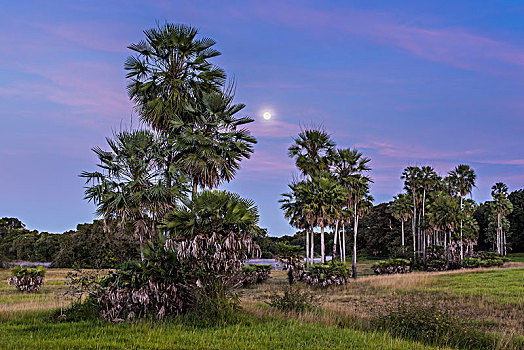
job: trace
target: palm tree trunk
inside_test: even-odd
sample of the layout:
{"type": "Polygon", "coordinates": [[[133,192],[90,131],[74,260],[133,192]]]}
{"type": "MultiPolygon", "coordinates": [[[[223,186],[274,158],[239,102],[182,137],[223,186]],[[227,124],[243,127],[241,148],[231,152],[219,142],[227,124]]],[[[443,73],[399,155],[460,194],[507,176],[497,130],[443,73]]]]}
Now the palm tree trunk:
{"type": "Polygon", "coordinates": [[[506,256],[507,255],[506,240],[506,233],[502,228],[503,238],[503,256],[506,256]]]}
{"type": "Polygon", "coordinates": [[[342,261],[345,262],[346,262],[346,240],[345,229],[345,225],[343,221],[342,226],[342,238],[341,249],[341,253],[342,261]]]}
{"type": "Polygon", "coordinates": [[[339,237],[338,227],[339,225],[339,221],[337,220],[335,224],[335,231],[334,236],[333,251],[332,260],[334,261],[337,251],[337,241],[339,237]]]}
{"type": "Polygon", "coordinates": [[[420,210],[418,213],[418,219],[417,232],[418,246],[417,255],[420,256],[420,251],[422,246],[421,233],[421,217],[422,212],[420,210]]]}
{"type": "Polygon", "coordinates": [[[192,188],[193,186],[192,191],[192,199],[194,199],[198,191],[198,183],[196,178],[194,178],[193,181],[192,188]]]}
{"type": "Polygon", "coordinates": [[[413,260],[415,260],[416,250],[416,242],[415,235],[416,227],[415,229],[416,221],[416,207],[415,194],[413,191],[413,207],[412,226],[413,245],[413,260]]]}
{"type": "Polygon", "coordinates": [[[353,241],[353,245],[352,266],[352,272],[353,276],[352,276],[355,280],[357,277],[357,264],[356,266],[357,260],[357,241],[358,221],[358,214],[356,214],[356,210],[357,210],[356,204],[355,203],[355,208],[353,236],[354,240],[353,241]]]}
{"type": "Polygon", "coordinates": [[[310,237],[309,230],[306,229],[305,234],[306,232],[306,248],[305,246],[306,254],[306,267],[309,263],[310,250],[309,252],[310,237]]]}
{"type": "Polygon", "coordinates": [[[324,231],[324,227],[322,224],[321,229],[321,260],[322,264],[325,264],[325,242],[324,231]]]}
{"type": "Polygon", "coordinates": [[[402,244],[402,253],[406,252],[405,251],[405,245],[404,228],[404,222],[402,219],[401,224],[402,239],[401,237],[402,244]]]}
{"type": "Polygon", "coordinates": [[[312,228],[311,231],[311,237],[310,258],[311,264],[314,264],[314,228],[312,228]]]}
{"type": "Polygon", "coordinates": [[[498,254],[501,254],[501,225],[501,213],[498,213],[498,217],[497,218],[498,222],[497,243],[497,250],[498,254]]]}
{"type": "MultiPolygon", "coordinates": [[[[462,263],[464,255],[463,252],[463,221],[461,217],[460,226],[460,259],[462,263]]],[[[461,194],[461,200],[460,204],[461,212],[462,214],[463,208],[463,198],[461,194]]]]}

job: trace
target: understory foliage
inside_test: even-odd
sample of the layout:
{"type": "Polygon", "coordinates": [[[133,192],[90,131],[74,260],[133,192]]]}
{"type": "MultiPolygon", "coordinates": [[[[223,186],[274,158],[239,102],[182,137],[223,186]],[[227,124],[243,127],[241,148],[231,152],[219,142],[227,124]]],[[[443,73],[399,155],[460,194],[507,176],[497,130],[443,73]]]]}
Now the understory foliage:
{"type": "Polygon", "coordinates": [[[263,282],[270,278],[270,275],[272,267],[271,265],[250,264],[242,266],[242,276],[241,274],[242,282],[242,286],[246,286],[254,284],[258,284],[263,282]]]}
{"type": "Polygon", "coordinates": [[[304,265],[302,261],[301,248],[298,246],[291,245],[281,242],[277,242],[278,253],[277,258],[283,265],[284,270],[287,270],[288,280],[290,285],[294,283],[299,280],[301,280],[304,272],[304,265]]]}
{"type": "Polygon", "coordinates": [[[11,269],[12,277],[8,279],[8,284],[13,286],[17,289],[22,292],[38,292],[44,283],[45,269],[42,265],[36,268],[26,268],[18,266],[11,269]]]}
{"type": "Polygon", "coordinates": [[[435,307],[408,307],[403,305],[383,316],[379,317],[373,321],[374,326],[379,329],[390,333],[395,336],[420,341],[431,344],[456,347],[470,349],[488,349],[496,347],[497,339],[494,335],[476,330],[468,326],[463,324],[457,319],[452,317],[447,310],[442,310],[435,307]]]}
{"type": "Polygon", "coordinates": [[[313,294],[309,293],[307,290],[297,287],[288,286],[284,291],[283,294],[275,293],[269,297],[268,305],[281,311],[288,312],[301,312],[313,310],[314,306],[315,298],[313,294]]]}
{"type": "Polygon", "coordinates": [[[409,260],[401,258],[393,258],[375,263],[372,266],[373,271],[377,274],[409,273],[413,270],[440,271],[444,271],[463,268],[474,268],[485,267],[502,266],[508,259],[494,252],[479,252],[474,254],[470,257],[465,257],[462,262],[462,264],[451,261],[446,258],[438,247],[433,247],[433,251],[428,251],[425,263],[423,264],[414,264],[409,260]]]}
{"type": "Polygon", "coordinates": [[[352,272],[348,263],[336,261],[332,261],[326,264],[317,263],[307,267],[303,275],[302,279],[308,284],[323,287],[327,287],[331,285],[340,285],[348,283],[352,277],[352,272]]]}
{"type": "Polygon", "coordinates": [[[372,268],[375,274],[390,274],[403,273],[407,273],[411,272],[411,263],[409,260],[400,258],[389,259],[384,261],[380,261],[372,265],[372,268]]]}

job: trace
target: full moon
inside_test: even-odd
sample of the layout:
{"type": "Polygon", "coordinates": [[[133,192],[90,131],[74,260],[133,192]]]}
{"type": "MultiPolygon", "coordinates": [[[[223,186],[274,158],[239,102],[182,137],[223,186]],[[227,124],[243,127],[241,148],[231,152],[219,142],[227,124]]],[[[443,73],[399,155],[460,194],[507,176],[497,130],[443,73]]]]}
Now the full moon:
{"type": "Polygon", "coordinates": [[[263,116],[265,120],[269,120],[271,117],[271,113],[269,112],[265,112],[263,115],[263,116]]]}

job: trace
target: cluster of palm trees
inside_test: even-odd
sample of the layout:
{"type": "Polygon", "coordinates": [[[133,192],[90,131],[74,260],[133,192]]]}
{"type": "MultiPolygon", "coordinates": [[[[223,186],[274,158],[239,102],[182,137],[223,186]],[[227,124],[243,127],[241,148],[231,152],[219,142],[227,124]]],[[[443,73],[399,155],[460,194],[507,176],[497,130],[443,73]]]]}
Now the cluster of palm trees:
{"type": "Polygon", "coordinates": [[[499,182],[492,186],[492,190],[491,194],[493,199],[490,203],[490,206],[492,214],[491,222],[496,225],[495,232],[495,236],[493,240],[494,246],[494,250],[499,254],[504,256],[507,254],[506,239],[506,232],[509,228],[509,221],[505,218],[513,211],[513,206],[511,202],[508,198],[508,187],[503,183],[499,182]]]}
{"type": "Polygon", "coordinates": [[[418,167],[410,166],[404,169],[401,177],[404,181],[404,188],[407,193],[402,193],[395,197],[392,206],[393,216],[402,222],[402,249],[405,254],[404,223],[411,219],[411,228],[413,248],[413,256],[426,259],[427,248],[436,245],[443,245],[448,255],[455,252],[457,243],[460,251],[457,256],[461,261],[464,256],[464,243],[467,242],[468,252],[470,251],[477,231],[478,225],[473,217],[475,203],[470,199],[465,199],[475,185],[476,175],[472,168],[467,165],[461,164],[451,171],[443,178],[437,174],[433,168],[429,166],[418,167]]]}
{"type": "MultiPolygon", "coordinates": [[[[465,198],[472,190],[475,185],[476,175],[473,169],[469,165],[461,164],[449,172],[444,178],[438,175],[432,167],[428,166],[418,167],[412,166],[405,168],[401,177],[404,181],[404,188],[406,192],[395,196],[391,206],[393,216],[401,222],[402,243],[402,252],[406,254],[404,225],[411,218],[412,248],[413,256],[425,261],[428,248],[438,245],[443,246],[446,257],[451,260],[463,261],[465,255],[473,255],[473,248],[479,228],[478,224],[473,216],[477,204],[471,199],[465,198]]],[[[504,254],[504,243],[505,236],[502,229],[502,218],[509,213],[511,204],[507,198],[507,187],[500,183],[494,186],[492,194],[494,198],[493,207],[498,216],[497,227],[497,247],[500,247],[499,253],[504,254]]]]}
{"type": "MultiPolygon", "coordinates": [[[[160,222],[172,228],[178,225],[164,222],[167,213],[181,206],[193,206],[192,202],[184,200],[190,192],[195,200],[199,189],[211,189],[234,178],[242,159],[249,158],[256,140],[244,126],[254,120],[237,115],[245,106],[234,102],[234,84],[226,84],[226,73],[219,67],[211,63],[211,59],[221,54],[214,47],[215,41],[209,38],[198,38],[198,32],[193,26],[166,24],[144,31],[145,39],[128,47],[135,53],[124,62],[129,82],[127,88],[130,99],[135,102],[135,109],[144,126],[140,129],[122,131],[107,139],[110,148],[107,152],[98,147],[93,149],[100,162],[98,171],[81,173],[86,180],[86,198],[97,205],[97,213],[105,219],[119,219],[122,223],[133,222],[141,245],[156,235],[160,222]]],[[[259,221],[257,214],[251,216],[253,222],[259,221]]],[[[241,200],[231,196],[230,201],[241,200]]]]}
{"type": "Polygon", "coordinates": [[[372,180],[367,174],[371,169],[369,165],[370,159],[366,157],[356,149],[344,148],[336,148],[336,144],[324,130],[310,128],[302,131],[294,140],[294,144],[289,147],[289,156],[295,160],[296,167],[300,172],[300,176],[289,185],[290,192],[282,194],[281,206],[291,225],[304,231],[306,245],[306,264],[313,265],[315,240],[315,228],[320,228],[320,255],[322,264],[326,262],[325,232],[326,228],[331,228],[334,234],[333,259],[338,256],[342,262],[346,261],[346,228],[353,220],[353,252],[352,257],[353,277],[357,277],[356,264],[356,245],[359,219],[369,211],[372,206],[373,199],[370,194],[370,184],[372,180]]]}

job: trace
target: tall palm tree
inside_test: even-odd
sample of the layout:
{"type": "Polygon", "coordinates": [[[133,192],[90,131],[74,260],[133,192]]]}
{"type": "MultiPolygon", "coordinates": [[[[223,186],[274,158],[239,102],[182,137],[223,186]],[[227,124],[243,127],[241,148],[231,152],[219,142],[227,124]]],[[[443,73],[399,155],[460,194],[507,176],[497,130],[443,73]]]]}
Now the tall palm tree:
{"type": "Polygon", "coordinates": [[[85,198],[94,202],[97,207],[96,213],[104,218],[105,223],[111,219],[119,220],[121,224],[133,222],[135,226],[135,232],[140,242],[141,247],[156,234],[157,224],[166,212],[175,206],[178,199],[183,198],[186,190],[185,185],[181,179],[170,186],[166,185],[164,177],[165,172],[162,166],[158,161],[158,140],[153,132],[145,130],[136,130],[134,131],[125,131],[115,134],[114,139],[106,138],[111,151],[105,151],[98,147],[93,148],[100,162],[99,167],[102,171],[89,172],[83,171],[80,176],[86,179],[86,184],[92,183],[85,190],[85,198]]]}
{"type": "Polygon", "coordinates": [[[127,77],[130,81],[127,87],[129,96],[135,103],[135,107],[142,121],[159,131],[167,131],[171,126],[172,121],[183,121],[184,112],[204,92],[218,92],[225,82],[226,74],[222,69],[210,63],[211,59],[222,54],[214,48],[215,40],[206,37],[197,39],[198,30],[190,26],[167,23],[144,31],[145,39],[127,47],[136,54],[127,58],[124,68],[128,71],[127,77]]]}
{"type": "Polygon", "coordinates": [[[294,140],[294,144],[288,148],[288,154],[290,158],[295,158],[296,166],[304,176],[309,177],[320,171],[324,171],[328,169],[329,152],[336,144],[324,130],[310,128],[312,129],[304,129],[294,140]]]}
{"type": "Polygon", "coordinates": [[[413,214],[412,204],[408,195],[402,193],[396,196],[395,196],[393,201],[391,205],[392,214],[397,220],[401,221],[401,237],[402,253],[406,252],[405,251],[405,243],[404,224],[413,214]]]}
{"type": "Polygon", "coordinates": [[[501,255],[506,255],[506,235],[503,229],[503,219],[513,211],[513,206],[511,202],[508,198],[508,187],[503,183],[499,182],[492,186],[492,193],[493,200],[491,204],[492,211],[496,214],[497,227],[496,232],[496,241],[497,253],[501,255]]]}
{"type": "Polygon", "coordinates": [[[369,193],[369,183],[373,181],[368,177],[360,175],[361,176],[354,177],[350,185],[351,200],[350,201],[354,216],[353,219],[354,224],[353,229],[353,243],[352,266],[352,277],[356,279],[357,277],[357,267],[356,263],[357,257],[357,239],[359,219],[361,217],[367,213],[372,205],[373,198],[369,193]]]}
{"type": "Polygon", "coordinates": [[[417,252],[416,243],[417,241],[415,236],[416,234],[417,203],[417,192],[419,188],[420,176],[420,171],[421,171],[419,167],[410,166],[405,168],[400,179],[404,180],[404,186],[405,190],[412,194],[413,204],[412,226],[413,244],[413,258],[414,260],[417,252]]]}
{"type": "MultiPolygon", "coordinates": [[[[437,174],[432,167],[428,166],[424,166],[420,169],[419,178],[419,183],[421,187],[423,192],[422,201],[422,226],[425,226],[425,210],[426,194],[428,191],[436,189],[439,184],[440,180],[439,176],[437,174]]],[[[426,234],[424,233],[422,238],[423,252],[423,261],[426,257],[426,234]]]]}
{"type": "Polygon", "coordinates": [[[446,255],[448,252],[447,248],[448,244],[448,236],[450,244],[452,239],[452,234],[455,230],[456,224],[460,219],[461,213],[460,207],[458,201],[447,193],[441,192],[436,194],[430,206],[431,220],[432,224],[440,230],[444,232],[444,245],[446,249],[446,255]]]}
{"type": "MultiPolygon", "coordinates": [[[[370,165],[369,167],[370,158],[364,157],[362,153],[355,148],[353,149],[347,148],[345,149],[338,149],[330,151],[330,162],[332,169],[336,176],[338,181],[346,191],[346,201],[345,205],[349,211],[351,211],[355,222],[356,221],[357,213],[355,206],[357,198],[359,198],[359,194],[354,192],[360,190],[360,181],[371,182],[371,179],[363,174],[371,170],[370,165]]],[[[343,249],[343,261],[345,261],[345,235],[344,226],[345,220],[342,220],[343,226],[343,239],[342,243],[343,249]]]]}
{"type": "Polygon", "coordinates": [[[345,199],[345,193],[343,188],[334,178],[329,172],[320,172],[313,176],[310,181],[312,186],[313,194],[312,202],[310,204],[316,214],[316,222],[321,230],[321,262],[325,264],[325,227],[331,224],[332,220],[332,213],[340,208],[345,199]]]}
{"type": "Polygon", "coordinates": [[[244,158],[250,158],[256,140],[243,125],[253,122],[253,118],[237,117],[236,114],[244,108],[244,104],[233,104],[233,95],[230,91],[220,92],[204,93],[193,111],[195,124],[181,123],[172,123],[172,134],[176,135],[172,140],[174,151],[173,161],[192,178],[193,197],[196,193],[199,187],[211,189],[224,181],[228,182],[232,180],[240,166],[240,161],[244,158]]]}
{"type": "Polygon", "coordinates": [[[304,230],[305,238],[306,264],[312,264],[313,255],[310,262],[310,234],[312,235],[314,220],[311,219],[311,214],[308,210],[308,204],[310,201],[309,194],[307,190],[308,185],[304,180],[299,182],[295,182],[289,185],[291,192],[282,194],[283,198],[278,201],[281,203],[281,209],[284,210],[284,215],[289,221],[290,225],[298,229],[304,230]]]}
{"type": "MultiPolygon", "coordinates": [[[[449,172],[449,176],[453,187],[456,192],[460,195],[460,207],[462,211],[463,205],[463,197],[470,193],[475,185],[476,175],[473,169],[469,166],[464,164],[460,164],[453,170],[449,172]]],[[[461,226],[460,233],[460,254],[461,262],[464,256],[463,249],[463,234],[462,230],[463,222],[461,219],[460,226],[461,226]]]]}

